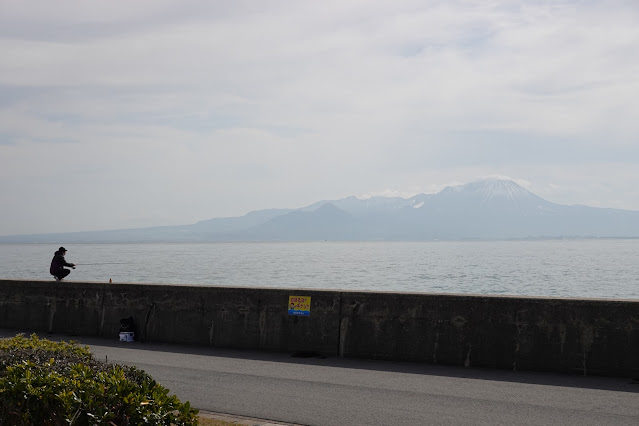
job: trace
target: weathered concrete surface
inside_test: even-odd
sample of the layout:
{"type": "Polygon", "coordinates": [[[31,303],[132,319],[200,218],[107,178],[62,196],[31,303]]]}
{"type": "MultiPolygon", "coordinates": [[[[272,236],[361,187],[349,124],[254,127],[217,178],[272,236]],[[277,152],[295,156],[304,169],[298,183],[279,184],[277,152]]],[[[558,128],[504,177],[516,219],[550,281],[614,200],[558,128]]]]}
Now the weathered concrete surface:
{"type": "Polygon", "coordinates": [[[312,297],[312,317],[289,316],[287,312],[288,295],[296,293],[287,290],[144,284],[108,284],[96,283],[0,280],[0,327],[91,336],[117,336],[120,328],[120,319],[132,316],[136,324],[136,338],[145,341],[206,345],[220,347],[277,351],[309,351],[332,355],[337,353],[339,317],[339,292],[304,291],[304,295],[312,297]]]}
{"type": "Polygon", "coordinates": [[[639,301],[572,299],[332,291],[141,284],[117,284],[0,280],[0,328],[94,336],[118,336],[121,318],[133,316],[137,326],[136,337],[143,341],[190,344],[271,351],[305,351],[334,356],[410,361],[521,370],[550,371],[639,377],[639,301]],[[289,295],[311,296],[311,316],[288,316],[287,307],[289,295]]]}
{"type": "Polygon", "coordinates": [[[631,301],[451,295],[359,293],[343,293],[340,349],[343,356],[453,364],[519,370],[578,372],[584,374],[614,374],[639,376],[639,301],[631,301]]]}

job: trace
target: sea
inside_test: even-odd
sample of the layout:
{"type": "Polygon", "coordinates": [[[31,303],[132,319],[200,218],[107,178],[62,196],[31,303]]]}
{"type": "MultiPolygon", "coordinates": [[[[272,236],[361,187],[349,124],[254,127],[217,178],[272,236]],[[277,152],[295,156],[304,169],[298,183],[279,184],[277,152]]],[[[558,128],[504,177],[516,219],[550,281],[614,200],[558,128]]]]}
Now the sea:
{"type": "MultiPolygon", "coordinates": [[[[392,242],[254,242],[206,243],[64,244],[67,249],[66,261],[77,264],[66,281],[81,281],[178,284],[299,289],[331,289],[449,294],[474,294],[625,299],[639,300],[639,239],[560,239],[556,240],[392,242]]],[[[53,280],[48,271],[50,262],[59,245],[43,244],[0,244],[0,278],[34,280],[53,280]]]]}

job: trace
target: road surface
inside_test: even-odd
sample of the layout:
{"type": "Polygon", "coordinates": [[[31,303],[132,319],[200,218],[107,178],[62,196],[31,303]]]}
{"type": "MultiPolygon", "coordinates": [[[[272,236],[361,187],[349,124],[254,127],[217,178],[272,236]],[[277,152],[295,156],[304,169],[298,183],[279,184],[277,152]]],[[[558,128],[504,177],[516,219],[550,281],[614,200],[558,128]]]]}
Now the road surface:
{"type": "MultiPolygon", "coordinates": [[[[294,357],[290,354],[193,347],[133,342],[125,343],[113,339],[73,338],[89,346],[96,358],[113,363],[134,365],[146,371],[180,398],[203,410],[305,425],[578,425],[639,425],[639,383],[628,378],[589,377],[527,372],[517,372],[408,363],[332,358],[294,357]]],[[[55,339],[70,339],[63,336],[41,336],[55,339]]],[[[13,336],[9,331],[4,336],[13,336]]]]}

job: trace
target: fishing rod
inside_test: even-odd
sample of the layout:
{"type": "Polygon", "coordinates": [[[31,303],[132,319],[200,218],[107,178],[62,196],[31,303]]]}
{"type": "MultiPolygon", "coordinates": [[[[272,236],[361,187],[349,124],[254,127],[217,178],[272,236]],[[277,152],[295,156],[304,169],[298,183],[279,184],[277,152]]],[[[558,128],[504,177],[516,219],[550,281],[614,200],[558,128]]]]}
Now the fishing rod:
{"type": "Polygon", "coordinates": [[[101,263],[79,263],[75,264],[76,266],[99,265],[115,265],[128,264],[132,264],[132,262],[103,262],[101,263]]]}

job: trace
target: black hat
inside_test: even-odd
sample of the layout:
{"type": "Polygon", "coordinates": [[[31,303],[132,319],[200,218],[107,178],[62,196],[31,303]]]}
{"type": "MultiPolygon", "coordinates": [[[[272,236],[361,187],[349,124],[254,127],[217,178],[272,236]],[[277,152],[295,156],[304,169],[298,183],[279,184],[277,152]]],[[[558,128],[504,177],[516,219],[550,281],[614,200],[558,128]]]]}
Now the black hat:
{"type": "Polygon", "coordinates": [[[59,250],[59,252],[64,252],[68,251],[63,247],[60,247],[59,250]]]}

